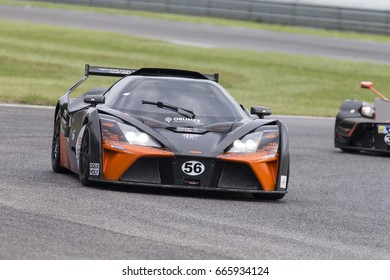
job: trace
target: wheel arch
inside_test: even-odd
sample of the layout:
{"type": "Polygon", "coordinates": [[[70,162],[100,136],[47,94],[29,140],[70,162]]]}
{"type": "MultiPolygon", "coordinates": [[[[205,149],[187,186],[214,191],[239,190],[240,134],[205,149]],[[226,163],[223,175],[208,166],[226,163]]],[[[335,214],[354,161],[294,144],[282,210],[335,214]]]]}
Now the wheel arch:
{"type": "Polygon", "coordinates": [[[97,109],[91,106],[87,111],[85,118],[83,122],[83,127],[85,124],[88,128],[89,133],[90,157],[90,164],[98,167],[98,172],[93,172],[89,174],[90,178],[95,179],[102,179],[102,169],[103,171],[102,162],[102,140],[101,133],[100,120],[99,113],[97,109]]]}
{"type": "Polygon", "coordinates": [[[276,190],[278,190],[287,191],[288,187],[288,183],[290,174],[290,166],[289,143],[289,135],[287,126],[281,121],[279,120],[277,121],[278,125],[280,134],[280,145],[279,166],[278,171],[277,186],[276,190]]]}
{"type": "MultiPolygon", "coordinates": [[[[340,107],[340,109],[335,119],[334,134],[334,146],[337,148],[343,147],[347,147],[352,136],[346,133],[348,132],[343,132],[342,128],[343,124],[351,124],[351,126],[355,123],[359,121],[359,118],[365,117],[361,113],[361,108],[364,102],[359,100],[355,100],[348,99],[344,100],[340,107]]],[[[351,127],[352,131],[353,131],[354,127],[351,127]]]]}

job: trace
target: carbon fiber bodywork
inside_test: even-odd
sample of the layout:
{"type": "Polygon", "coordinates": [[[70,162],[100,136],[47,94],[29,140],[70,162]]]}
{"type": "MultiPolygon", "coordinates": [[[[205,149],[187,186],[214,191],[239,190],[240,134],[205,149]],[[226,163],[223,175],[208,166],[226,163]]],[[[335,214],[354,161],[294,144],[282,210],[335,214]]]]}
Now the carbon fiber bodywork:
{"type": "MultiPolygon", "coordinates": [[[[247,109],[230,101],[232,108],[238,112],[238,120],[203,124],[194,117],[167,117],[158,120],[151,114],[146,116],[132,113],[104,104],[106,96],[113,95],[108,88],[94,88],[73,101],[69,96],[76,83],[57,103],[55,116],[60,115],[60,144],[58,158],[55,154],[55,134],[53,134],[52,165],[57,160],[61,167],[80,175],[81,182],[87,186],[97,182],[116,185],[159,187],[241,192],[265,195],[265,198],[281,199],[287,192],[289,173],[289,163],[288,132],[286,127],[280,120],[264,119],[262,112],[266,115],[270,113],[268,109],[260,110],[258,106],[254,111],[259,112],[257,116],[251,115],[247,109]],[[234,143],[252,135],[261,135],[257,150],[250,152],[233,152],[234,143]],[[128,133],[135,133],[148,138],[151,144],[143,145],[130,143],[128,133]]],[[[203,84],[217,84],[218,74],[204,76],[200,73],[177,70],[155,69],[143,69],[139,70],[108,68],[86,68],[86,74],[104,75],[107,70],[112,75],[120,77],[157,76],[161,79],[169,78],[172,82],[193,81],[203,80],[203,84]]],[[[176,111],[176,107],[169,105],[168,109],[176,111]]],[[[156,102],[158,107],[167,105],[156,102]]],[[[58,168],[52,168],[58,173],[58,168]]]]}
{"type": "Polygon", "coordinates": [[[334,146],[343,150],[343,151],[354,152],[364,151],[369,152],[390,153],[390,142],[386,139],[390,137],[390,123],[383,121],[376,121],[376,118],[365,117],[362,113],[362,106],[368,106],[374,108],[374,106],[365,102],[354,100],[345,100],[341,106],[339,112],[336,117],[335,126],[334,146]]]}

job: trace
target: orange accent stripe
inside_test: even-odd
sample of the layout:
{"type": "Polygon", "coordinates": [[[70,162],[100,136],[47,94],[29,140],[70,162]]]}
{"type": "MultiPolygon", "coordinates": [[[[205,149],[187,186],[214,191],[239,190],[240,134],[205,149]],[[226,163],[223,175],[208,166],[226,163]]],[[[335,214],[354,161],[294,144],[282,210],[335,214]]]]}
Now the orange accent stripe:
{"type": "Polygon", "coordinates": [[[275,190],[277,180],[278,160],[273,160],[275,161],[263,162],[250,162],[249,164],[251,168],[260,182],[262,187],[265,191],[270,191],[275,190]]]}
{"type": "Polygon", "coordinates": [[[61,131],[60,133],[60,166],[70,169],[70,164],[68,156],[67,147],[68,146],[67,143],[65,136],[61,131]]]}
{"type": "Polygon", "coordinates": [[[251,154],[225,154],[217,157],[223,161],[227,161],[240,163],[249,165],[252,170],[261,184],[263,190],[267,191],[271,191],[275,190],[277,181],[277,175],[279,160],[278,156],[270,158],[265,158],[263,153],[255,153],[251,154]]]}
{"type": "Polygon", "coordinates": [[[357,126],[357,124],[354,124],[350,131],[349,130],[348,137],[352,137],[351,136],[354,132],[357,126]]]}
{"type": "Polygon", "coordinates": [[[147,147],[125,144],[123,142],[119,144],[126,149],[122,150],[112,147],[112,144],[103,144],[103,179],[117,181],[139,158],[144,157],[172,157],[175,155],[171,152],[151,147],[147,147]]]}

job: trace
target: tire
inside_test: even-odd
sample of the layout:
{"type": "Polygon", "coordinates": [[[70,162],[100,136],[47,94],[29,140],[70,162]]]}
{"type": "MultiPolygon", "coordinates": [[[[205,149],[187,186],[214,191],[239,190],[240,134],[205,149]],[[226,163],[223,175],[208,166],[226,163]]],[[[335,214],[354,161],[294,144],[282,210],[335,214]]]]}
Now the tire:
{"type": "Polygon", "coordinates": [[[52,146],[51,153],[51,160],[52,170],[57,173],[63,173],[68,171],[65,168],[61,167],[60,160],[60,133],[61,119],[60,110],[58,110],[55,120],[53,132],[52,146]]]}
{"type": "Polygon", "coordinates": [[[88,126],[85,129],[82,140],[80,148],[79,163],[79,179],[81,183],[85,186],[90,186],[91,184],[89,177],[90,156],[90,134],[88,126]]]}

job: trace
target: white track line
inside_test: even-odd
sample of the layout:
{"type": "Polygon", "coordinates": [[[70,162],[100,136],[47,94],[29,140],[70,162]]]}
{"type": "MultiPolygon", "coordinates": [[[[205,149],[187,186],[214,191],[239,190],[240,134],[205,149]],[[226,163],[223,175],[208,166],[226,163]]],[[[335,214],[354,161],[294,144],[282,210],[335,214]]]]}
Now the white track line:
{"type": "Polygon", "coordinates": [[[26,108],[43,109],[53,109],[56,107],[52,106],[35,105],[19,104],[4,104],[0,103],[0,107],[7,107],[22,108],[26,108]]]}

